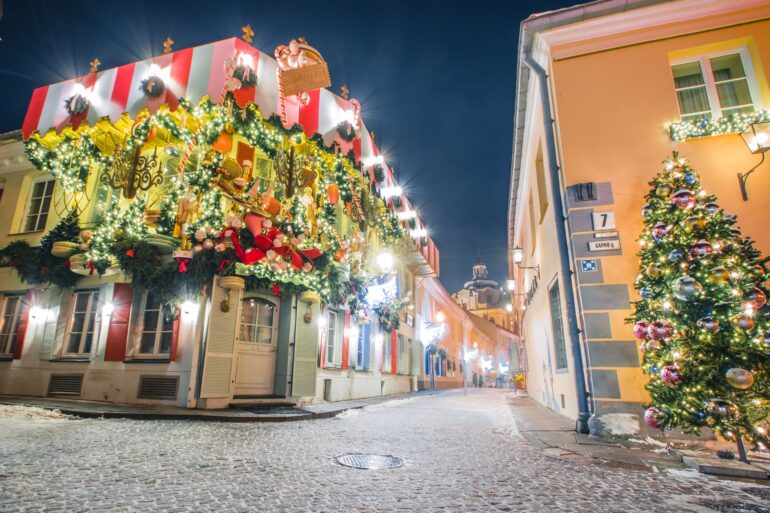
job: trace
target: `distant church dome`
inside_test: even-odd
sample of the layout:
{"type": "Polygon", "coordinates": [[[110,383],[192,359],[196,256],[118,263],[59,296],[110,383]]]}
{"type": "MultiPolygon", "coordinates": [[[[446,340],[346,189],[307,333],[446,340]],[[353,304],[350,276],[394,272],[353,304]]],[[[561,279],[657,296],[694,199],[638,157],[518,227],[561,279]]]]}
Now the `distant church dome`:
{"type": "Polygon", "coordinates": [[[498,282],[486,278],[488,274],[486,265],[482,261],[478,260],[473,267],[473,279],[465,283],[463,287],[465,290],[478,291],[482,289],[494,288],[495,289],[499,288],[498,282]]]}

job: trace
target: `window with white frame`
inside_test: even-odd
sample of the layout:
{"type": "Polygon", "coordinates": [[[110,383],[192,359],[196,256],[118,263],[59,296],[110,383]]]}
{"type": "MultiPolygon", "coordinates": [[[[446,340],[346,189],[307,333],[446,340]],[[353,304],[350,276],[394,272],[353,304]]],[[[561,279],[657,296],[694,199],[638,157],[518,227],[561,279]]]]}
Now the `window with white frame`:
{"type": "Polygon", "coordinates": [[[0,318],[0,356],[8,356],[13,354],[17,340],[18,325],[20,321],[22,308],[23,296],[19,295],[6,295],[2,300],[2,318],[0,318]]]}
{"type": "Polygon", "coordinates": [[[758,105],[759,97],[748,51],[743,48],[733,52],[708,55],[695,59],[672,64],[672,72],[681,116],[681,120],[714,119],[733,114],[753,112],[758,105]]]}
{"type": "Polygon", "coordinates": [[[174,313],[169,309],[164,307],[159,300],[153,293],[145,293],[142,318],[143,322],[138,354],[145,357],[156,356],[168,356],[170,353],[173,333],[174,313]]]}
{"type": "Polygon", "coordinates": [[[370,340],[371,328],[369,324],[365,325],[359,326],[358,335],[358,339],[356,361],[356,368],[362,370],[369,370],[370,350],[370,340]]]}
{"type": "Polygon", "coordinates": [[[336,365],[337,341],[338,312],[329,309],[327,313],[326,332],[325,362],[328,365],[336,365]]]}
{"type": "Polygon", "coordinates": [[[31,184],[22,231],[27,232],[42,231],[45,227],[52,199],[55,181],[52,177],[35,181],[31,184]]]}
{"type": "Polygon", "coordinates": [[[98,332],[99,319],[98,315],[100,294],[98,290],[78,290],[74,292],[72,312],[68,329],[64,351],[64,356],[85,356],[90,354],[98,332]]]}
{"type": "Polygon", "coordinates": [[[274,336],[276,329],[275,323],[277,319],[275,305],[269,301],[265,299],[254,297],[251,297],[242,299],[242,304],[240,330],[239,340],[259,344],[273,344],[274,336]]]}

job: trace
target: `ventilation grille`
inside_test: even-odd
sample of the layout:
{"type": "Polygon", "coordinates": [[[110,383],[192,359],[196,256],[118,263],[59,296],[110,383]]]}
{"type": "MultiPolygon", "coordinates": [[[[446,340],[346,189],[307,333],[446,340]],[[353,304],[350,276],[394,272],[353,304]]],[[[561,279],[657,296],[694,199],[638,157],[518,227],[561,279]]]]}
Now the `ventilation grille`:
{"type": "Polygon", "coordinates": [[[140,376],[139,390],[137,398],[142,399],[175,400],[177,395],[179,379],[179,376],[140,376]]]}
{"type": "Polygon", "coordinates": [[[80,396],[83,380],[83,374],[51,374],[48,389],[48,396],[80,396]]]}

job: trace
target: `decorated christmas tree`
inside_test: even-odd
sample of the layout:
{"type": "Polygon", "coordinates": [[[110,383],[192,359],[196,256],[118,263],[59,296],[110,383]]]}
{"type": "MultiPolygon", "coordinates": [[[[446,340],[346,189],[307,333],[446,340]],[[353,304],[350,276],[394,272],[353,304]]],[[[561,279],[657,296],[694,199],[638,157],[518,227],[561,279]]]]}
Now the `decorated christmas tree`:
{"type": "Polygon", "coordinates": [[[650,183],[651,189],[642,212],[645,227],[640,238],[640,273],[635,284],[641,298],[635,305],[633,333],[641,342],[641,349],[644,354],[643,369],[650,379],[647,388],[652,400],[644,415],[647,425],[661,430],[677,428],[696,434],[706,426],[721,436],[737,443],[741,459],[746,462],[743,441],[760,450],[766,450],[770,394],[770,309],[767,305],[765,283],[768,273],[752,241],[736,228],[736,218],[719,207],[714,196],[701,189],[698,174],[675,152],[664,163],[664,169],[650,183]]]}

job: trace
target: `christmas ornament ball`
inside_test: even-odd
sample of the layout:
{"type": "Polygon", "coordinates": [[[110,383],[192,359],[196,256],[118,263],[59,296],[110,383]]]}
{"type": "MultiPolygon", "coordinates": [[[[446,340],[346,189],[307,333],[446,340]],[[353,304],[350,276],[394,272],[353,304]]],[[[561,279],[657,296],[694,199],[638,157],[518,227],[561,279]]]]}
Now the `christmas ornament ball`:
{"type": "Polygon", "coordinates": [[[666,384],[672,385],[678,383],[681,379],[679,372],[679,367],[675,365],[666,365],[661,368],[659,375],[662,381],[666,384]]]}
{"type": "Polygon", "coordinates": [[[688,172],[684,174],[684,181],[689,185],[693,185],[697,180],[697,178],[694,173],[688,172]]]}
{"type": "Polygon", "coordinates": [[[634,324],[633,328],[633,332],[634,336],[638,339],[644,339],[647,335],[647,331],[649,324],[647,321],[639,321],[634,324]]]}
{"type": "Polygon", "coordinates": [[[653,238],[660,239],[668,235],[670,231],[670,226],[664,223],[658,223],[653,227],[652,232],[653,238]]]}
{"type": "Polygon", "coordinates": [[[749,278],[756,281],[763,280],[765,276],[765,271],[763,267],[759,265],[754,265],[748,268],[746,273],[749,278]]]}
{"type": "Polygon", "coordinates": [[[641,298],[645,299],[649,298],[652,294],[652,290],[650,288],[646,287],[642,287],[639,291],[639,292],[641,298]]]}
{"type": "Polygon", "coordinates": [[[691,246],[690,253],[691,257],[696,258],[706,257],[712,253],[713,249],[712,245],[707,241],[702,239],[696,243],[691,246]]]}
{"type": "Polygon", "coordinates": [[[677,263],[685,259],[685,254],[682,250],[678,249],[673,249],[668,255],[668,260],[672,262],[677,263]]]}
{"type": "Polygon", "coordinates": [[[739,329],[746,330],[750,330],[754,328],[755,324],[754,319],[750,316],[746,314],[742,314],[733,318],[732,322],[733,326],[739,329]]]}
{"type": "Polygon", "coordinates": [[[654,279],[655,279],[659,278],[662,274],[662,269],[657,264],[653,263],[652,263],[647,266],[646,271],[647,275],[654,279]]]}
{"type": "Polygon", "coordinates": [[[647,426],[651,428],[660,428],[660,423],[658,419],[660,415],[660,410],[654,407],[648,407],[644,414],[644,421],[647,426]]]}
{"type": "Polygon", "coordinates": [[[691,231],[702,230],[705,226],[705,220],[700,217],[696,215],[686,217],[684,226],[687,231],[691,231]]]}
{"type": "Polygon", "coordinates": [[[649,205],[644,205],[644,206],[641,211],[642,218],[643,217],[647,217],[652,214],[652,207],[649,205]]]}
{"type": "Polygon", "coordinates": [[[715,332],[719,330],[720,326],[719,322],[715,318],[711,316],[707,316],[702,318],[697,321],[697,326],[701,329],[711,332],[715,332]]]}
{"type": "Polygon", "coordinates": [[[745,390],[750,388],[754,383],[754,375],[749,371],[742,368],[731,368],[726,372],[725,376],[729,385],[738,390],[745,390]]]}
{"type": "Polygon", "coordinates": [[[721,266],[711,268],[708,272],[707,281],[712,284],[716,285],[725,283],[729,280],[730,276],[730,272],[726,268],[721,266]]]}
{"type": "Polygon", "coordinates": [[[755,288],[746,295],[746,301],[751,305],[754,310],[758,310],[764,306],[767,302],[767,298],[764,292],[758,288],[755,288]]]}
{"type": "Polygon", "coordinates": [[[715,415],[721,417],[733,417],[737,412],[737,407],[733,404],[727,401],[719,399],[715,399],[711,401],[710,406],[711,412],[715,415]]]}
{"type": "Polygon", "coordinates": [[[690,190],[684,189],[680,189],[673,194],[671,198],[672,203],[682,209],[687,210],[691,210],[696,204],[696,199],[694,195],[690,190]]]}
{"type": "Polygon", "coordinates": [[[704,208],[708,214],[713,215],[719,212],[720,208],[718,204],[714,203],[709,203],[704,206],[704,208]]]}
{"type": "Polygon", "coordinates": [[[657,187],[655,192],[657,196],[662,197],[668,197],[672,192],[672,188],[670,185],[666,184],[662,184],[657,187]]]}
{"type": "Polygon", "coordinates": [[[665,321],[655,321],[650,323],[647,330],[647,333],[650,338],[654,340],[664,340],[671,337],[673,334],[673,328],[669,322],[665,321]]]}
{"type": "Polygon", "coordinates": [[[684,301],[689,301],[697,294],[702,291],[702,286],[699,282],[689,275],[685,275],[675,280],[673,287],[674,296],[678,299],[684,301]]]}

